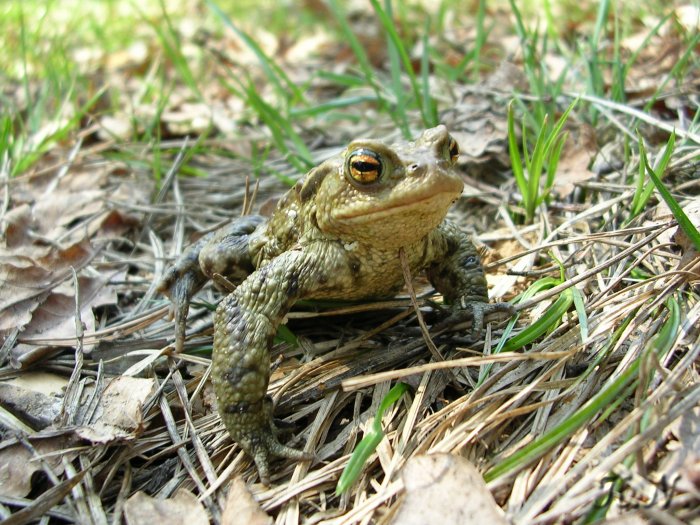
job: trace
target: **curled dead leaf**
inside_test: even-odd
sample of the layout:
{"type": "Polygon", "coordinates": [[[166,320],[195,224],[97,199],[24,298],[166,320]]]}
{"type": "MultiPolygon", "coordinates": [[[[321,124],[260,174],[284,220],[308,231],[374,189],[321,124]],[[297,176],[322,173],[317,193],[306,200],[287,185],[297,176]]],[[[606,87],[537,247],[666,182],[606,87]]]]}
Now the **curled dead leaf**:
{"type": "Polygon", "coordinates": [[[222,524],[227,525],[271,525],[273,522],[272,518],[263,511],[253,497],[247,488],[244,481],[240,477],[236,477],[231,482],[222,515],[222,524]]]}
{"type": "Polygon", "coordinates": [[[209,521],[205,510],[202,505],[192,493],[184,489],[179,489],[172,498],[165,499],[153,498],[140,491],[131,496],[124,505],[124,510],[126,521],[129,525],[180,525],[208,525],[209,521]]]}
{"type": "Polygon", "coordinates": [[[407,462],[401,473],[405,488],[405,495],[397,514],[391,522],[394,525],[416,525],[428,523],[438,523],[442,525],[482,525],[487,523],[493,525],[506,525],[507,521],[502,510],[496,503],[481,475],[471,463],[462,457],[449,454],[431,454],[413,457],[407,462]]]}

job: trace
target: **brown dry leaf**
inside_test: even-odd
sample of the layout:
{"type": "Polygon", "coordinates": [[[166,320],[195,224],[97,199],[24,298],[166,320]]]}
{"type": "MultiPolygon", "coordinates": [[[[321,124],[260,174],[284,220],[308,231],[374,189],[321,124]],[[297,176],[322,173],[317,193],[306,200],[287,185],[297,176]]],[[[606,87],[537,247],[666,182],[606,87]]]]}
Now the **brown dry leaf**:
{"type": "MultiPolygon", "coordinates": [[[[648,97],[655,93],[659,86],[677,65],[686,50],[687,45],[679,31],[669,30],[671,24],[668,21],[658,34],[650,37],[648,32],[661,20],[648,16],[646,26],[641,28],[640,31],[622,40],[621,47],[628,57],[638,52],[636,59],[632,65],[625,80],[625,91],[629,99],[648,97]]],[[[697,77],[696,73],[690,72],[683,77],[686,83],[697,77]]],[[[611,86],[614,79],[607,73],[606,83],[611,86]]],[[[682,11],[677,11],[677,17],[685,16],[682,11]]],[[[688,37],[697,29],[690,28],[688,37]]],[[[697,18],[694,25],[690,21],[690,26],[697,25],[697,18]]],[[[664,101],[660,99],[659,103],[663,106],[664,101]]],[[[693,11],[688,11],[691,18],[693,11]]]]}
{"type": "Polygon", "coordinates": [[[525,78],[522,69],[509,62],[502,62],[496,70],[479,85],[465,89],[455,106],[443,115],[442,120],[460,145],[461,160],[471,164],[483,164],[493,159],[504,166],[509,164],[507,148],[507,100],[515,90],[519,89],[525,78]]]}
{"type": "Polygon", "coordinates": [[[44,438],[27,438],[41,460],[36,459],[33,453],[26,447],[14,440],[9,440],[0,444],[0,495],[7,497],[24,497],[28,495],[31,489],[31,478],[34,473],[43,469],[43,464],[47,465],[57,475],[63,473],[62,460],[72,461],[76,454],[75,452],[62,453],[76,444],[74,439],[68,436],[59,436],[44,438]]]}
{"type": "Polygon", "coordinates": [[[590,126],[583,124],[576,129],[570,132],[560,158],[555,177],[553,189],[560,197],[565,198],[573,192],[575,185],[596,176],[589,168],[598,151],[594,129],[590,126]]]}
{"type": "Polygon", "coordinates": [[[405,488],[405,495],[397,514],[392,521],[392,525],[416,525],[430,523],[465,525],[481,525],[486,524],[503,525],[507,523],[502,510],[496,503],[481,475],[470,462],[459,456],[448,454],[431,454],[413,457],[407,462],[401,473],[405,488]]]}
{"type": "MultiPolygon", "coordinates": [[[[4,283],[0,291],[0,332],[23,326],[30,321],[32,313],[46,297],[50,289],[62,282],[71,275],[70,268],[81,268],[93,257],[94,251],[89,241],[85,239],[64,249],[51,246],[36,247],[34,255],[7,253],[0,256],[0,282],[4,283]]],[[[20,250],[29,253],[29,246],[20,250]]]]}
{"type": "MultiPolygon", "coordinates": [[[[126,177],[115,187],[112,176],[119,167],[112,166],[109,170],[68,173],[64,177],[44,176],[15,183],[12,189],[13,208],[3,217],[0,247],[0,282],[4,283],[0,291],[0,338],[16,328],[24,330],[23,338],[40,337],[44,339],[64,338],[75,335],[75,308],[71,269],[78,271],[87,266],[98,251],[89,239],[121,235],[136,222],[136,218],[110,208],[108,199],[136,204],[145,200],[143,188],[126,177]],[[55,288],[66,281],[70,290],[55,288]]],[[[94,326],[91,307],[116,303],[116,295],[103,289],[109,278],[95,273],[81,276],[79,281],[81,314],[83,320],[90,329],[94,326]]],[[[12,353],[17,362],[24,362],[23,355],[35,347],[19,347],[12,353]]]]}
{"type": "Polygon", "coordinates": [[[155,380],[125,376],[119,376],[111,380],[105,389],[89,425],[84,425],[76,430],[77,435],[94,443],[108,443],[118,439],[132,439],[141,434],[144,429],[143,414],[143,406],[147,399],[153,395],[157,387],[155,380]]]}
{"type": "MultiPolygon", "coordinates": [[[[31,319],[26,325],[19,339],[20,343],[12,350],[13,361],[27,365],[26,353],[33,352],[38,355],[38,349],[51,345],[51,340],[76,338],[75,303],[75,292],[72,280],[58,285],[46,296],[40,306],[33,311],[31,319]]],[[[93,308],[117,303],[117,295],[115,290],[107,286],[108,282],[115,277],[116,274],[102,274],[90,277],[78,277],[79,292],[77,301],[80,306],[80,319],[85,332],[94,332],[96,328],[95,316],[93,312],[93,308]]],[[[84,345],[83,351],[88,352],[93,349],[93,345],[84,345]]]]}
{"type": "Polygon", "coordinates": [[[5,381],[6,383],[25,390],[42,394],[46,396],[60,395],[69,382],[65,376],[53,373],[34,371],[22,372],[18,377],[5,381]]]}
{"type": "Polygon", "coordinates": [[[172,498],[166,499],[153,498],[142,492],[137,492],[127,500],[124,506],[125,521],[130,525],[208,525],[209,521],[205,510],[202,505],[192,493],[184,489],[179,489],[172,498]]]}
{"type": "Polygon", "coordinates": [[[222,515],[221,525],[272,525],[273,521],[271,517],[261,510],[260,507],[246,487],[245,482],[239,477],[237,477],[231,482],[222,515]]]}
{"type": "Polygon", "coordinates": [[[640,511],[633,511],[622,515],[608,519],[604,520],[600,525],[648,525],[648,520],[644,517],[640,511]]]}

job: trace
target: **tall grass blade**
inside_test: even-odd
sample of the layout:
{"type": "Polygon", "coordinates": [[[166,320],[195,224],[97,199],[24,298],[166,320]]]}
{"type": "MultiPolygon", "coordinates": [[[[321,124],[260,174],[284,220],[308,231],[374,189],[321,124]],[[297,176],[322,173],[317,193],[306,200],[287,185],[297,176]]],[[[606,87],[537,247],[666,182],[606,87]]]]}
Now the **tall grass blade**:
{"type": "MultiPolygon", "coordinates": [[[[643,154],[640,161],[644,164],[647,173],[651,179],[654,185],[668,206],[683,231],[691,241],[696,251],[700,252],[700,233],[690,220],[682,208],[675,199],[662,182],[660,177],[651,166],[648,162],[646,154],[643,154]]],[[[666,153],[670,156],[675,144],[675,133],[672,133],[666,146],[666,153]]],[[[642,139],[638,132],[639,139],[641,144],[642,139]]]]}
{"type": "Polygon", "coordinates": [[[256,56],[266,76],[273,86],[281,99],[293,105],[304,101],[303,94],[296,84],[288,76],[260,47],[249,35],[237,27],[228,16],[218,5],[214,0],[206,0],[207,6],[222,23],[236,34],[249,48],[256,56]]]}

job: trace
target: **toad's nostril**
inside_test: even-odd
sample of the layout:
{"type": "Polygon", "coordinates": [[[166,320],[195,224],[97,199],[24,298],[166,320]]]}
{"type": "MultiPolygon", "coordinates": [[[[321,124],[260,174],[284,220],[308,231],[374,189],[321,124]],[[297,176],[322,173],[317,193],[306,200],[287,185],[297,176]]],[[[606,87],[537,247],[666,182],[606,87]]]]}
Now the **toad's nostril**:
{"type": "Polygon", "coordinates": [[[418,171],[420,169],[420,165],[418,163],[414,163],[409,166],[409,171],[414,172],[418,171]]]}

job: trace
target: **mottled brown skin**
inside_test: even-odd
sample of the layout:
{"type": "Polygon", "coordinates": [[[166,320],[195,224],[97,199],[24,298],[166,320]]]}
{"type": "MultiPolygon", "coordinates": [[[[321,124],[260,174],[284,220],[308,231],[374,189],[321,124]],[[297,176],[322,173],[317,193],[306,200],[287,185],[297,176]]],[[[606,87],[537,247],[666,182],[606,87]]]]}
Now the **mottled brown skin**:
{"type": "Polygon", "coordinates": [[[308,459],[307,454],[280,444],[273,424],[271,401],[266,394],[269,378],[269,348],[280,323],[296,300],[330,298],[353,300],[392,296],[403,287],[404,279],[398,253],[403,247],[413,275],[425,269],[431,282],[452,307],[455,318],[472,317],[474,334],[480,334],[485,314],[512,311],[507,303],[489,304],[486,282],[476,249],[465,234],[444,218],[450,205],[460,196],[464,185],[453,167],[459,150],[443,125],[425,131],[417,141],[389,145],[373,140],[355,140],[343,152],[313,169],[280,200],[270,220],[257,216],[244,217],[208,235],[187,250],[165,275],[159,287],[174,303],[176,326],[176,348],[182,349],[189,300],[208,279],[223,275],[237,287],[221,301],[215,313],[212,377],[221,417],[232,438],[254,458],[262,481],[269,482],[269,456],[308,459]]]}

